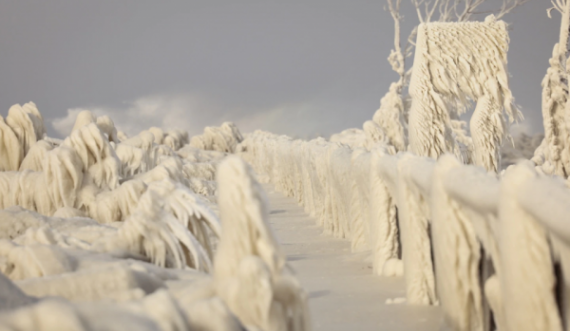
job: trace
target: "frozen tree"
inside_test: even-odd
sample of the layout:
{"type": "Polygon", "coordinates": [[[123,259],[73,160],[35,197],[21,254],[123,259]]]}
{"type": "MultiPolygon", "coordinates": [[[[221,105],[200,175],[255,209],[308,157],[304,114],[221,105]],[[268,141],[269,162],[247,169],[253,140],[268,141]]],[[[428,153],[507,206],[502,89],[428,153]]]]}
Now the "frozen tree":
{"type": "Polygon", "coordinates": [[[553,9],[562,14],[561,26],[559,43],[555,45],[549,67],[542,83],[542,111],[545,134],[543,142],[536,152],[533,161],[539,165],[545,173],[568,177],[570,173],[570,134],[568,127],[570,120],[568,113],[570,106],[567,101],[568,97],[568,72],[569,68],[568,59],[568,38],[570,26],[570,1],[559,0],[551,2],[555,6],[548,11],[549,17],[553,9]]]}
{"type": "Polygon", "coordinates": [[[400,7],[402,0],[387,0],[388,8],[391,15],[394,20],[395,27],[394,40],[394,48],[391,52],[388,61],[399,77],[398,81],[392,84],[388,92],[381,100],[380,107],[373,116],[373,120],[384,131],[389,143],[399,151],[406,150],[405,131],[406,124],[404,104],[402,94],[406,76],[405,69],[405,56],[408,50],[407,48],[402,51],[401,42],[401,30],[400,25],[402,18],[400,14],[400,7]]]}
{"type": "MultiPolygon", "coordinates": [[[[451,152],[463,158],[465,163],[474,163],[492,171],[498,171],[500,158],[499,148],[503,139],[506,135],[506,127],[504,119],[500,114],[503,109],[492,109],[497,107],[488,96],[478,101],[474,114],[470,122],[471,137],[466,133],[464,121],[459,120],[459,116],[465,109],[465,99],[458,102],[452,98],[444,100],[450,110],[449,132],[451,137],[457,144],[451,152]]],[[[474,14],[482,14],[480,8],[491,3],[487,0],[411,0],[417,11],[419,22],[424,23],[433,22],[438,14],[437,22],[466,22],[472,19],[474,14]]],[[[497,8],[488,8],[487,14],[494,14],[497,21],[519,6],[527,2],[529,0],[503,0],[501,6],[497,8]]],[[[507,107],[507,116],[510,121],[518,118],[518,113],[510,115],[513,110],[507,107]]],[[[414,37],[418,30],[417,28],[411,33],[410,38],[414,37]]],[[[506,65],[506,56],[503,60],[506,65]]],[[[500,80],[506,81],[503,76],[500,80]]],[[[476,100],[469,96],[470,100],[476,100]]],[[[487,95],[491,94],[487,91],[487,95]]]]}
{"type": "MultiPolygon", "coordinates": [[[[379,125],[386,135],[389,144],[393,146],[399,151],[407,150],[408,108],[405,103],[404,90],[413,69],[406,70],[406,58],[410,56],[415,45],[414,41],[418,28],[414,28],[410,34],[404,47],[401,44],[401,22],[400,7],[403,0],[387,0],[387,8],[393,18],[395,26],[394,33],[394,48],[391,52],[388,61],[399,77],[398,81],[391,84],[390,89],[381,100],[380,107],[374,115],[373,120],[379,125]]],[[[417,11],[419,23],[440,22],[449,22],[453,21],[462,22],[470,20],[474,14],[479,14],[478,9],[489,0],[410,0],[417,11]]],[[[529,0],[504,0],[499,8],[492,9],[487,13],[492,13],[499,19],[529,0]]],[[[465,146],[471,143],[469,139],[461,139],[465,134],[462,126],[458,120],[454,119],[455,124],[451,126],[451,130],[465,146]]]]}
{"type": "Polygon", "coordinates": [[[385,131],[389,144],[395,147],[399,151],[403,151],[406,149],[405,130],[405,112],[404,102],[402,98],[403,80],[395,83],[392,83],[388,92],[381,100],[381,105],[374,115],[373,120],[377,125],[385,131]]]}
{"type": "Polygon", "coordinates": [[[478,102],[471,124],[473,162],[491,171],[498,170],[500,144],[506,133],[506,120],[512,122],[520,118],[522,114],[513,106],[513,98],[508,85],[508,76],[506,68],[506,56],[508,45],[508,37],[505,23],[490,16],[483,22],[449,23],[430,23],[419,25],[413,71],[409,89],[412,100],[409,118],[409,138],[411,151],[422,156],[437,157],[448,151],[465,160],[460,145],[462,140],[467,143],[462,132],[458,130],[457,118],[464,110],[470,99],[478,102]]]}

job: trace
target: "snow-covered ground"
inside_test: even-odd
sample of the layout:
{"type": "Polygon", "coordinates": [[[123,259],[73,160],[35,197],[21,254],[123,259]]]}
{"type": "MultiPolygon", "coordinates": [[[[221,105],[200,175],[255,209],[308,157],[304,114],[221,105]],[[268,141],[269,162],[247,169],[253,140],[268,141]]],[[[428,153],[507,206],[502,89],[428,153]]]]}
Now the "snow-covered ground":
{"type": "Polygon", "coordinates": [[[314,331],[355,330],[361,331],[372,330],[415,330],[420,331],[439,330],[442,323],[442,314],[439,307],[401,304],[387,304],[387,301],[401,301],[406,295],[404,277],[380,277],[372,275],[372,262],[364,256],[368,253],[351,253],[350,241],[322,234],[322,228],[316,225],[316,220],[310,217],[294,200],[274,191],[273,186],[267,183],[264,187],[269,198],[270,208],[270,223],[290,264],[295,270],[296,275],[308,296],[313,327],[314,331]]]}

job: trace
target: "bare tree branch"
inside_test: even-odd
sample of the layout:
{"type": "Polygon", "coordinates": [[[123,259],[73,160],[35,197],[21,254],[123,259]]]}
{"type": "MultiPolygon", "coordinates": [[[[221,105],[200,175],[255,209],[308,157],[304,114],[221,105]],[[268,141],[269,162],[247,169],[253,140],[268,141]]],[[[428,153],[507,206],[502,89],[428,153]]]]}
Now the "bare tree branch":
{"type": "Polygon", "coordinates": [[[392,50],[388,59],[388,60],[392,67],[392,69],[398,73],[402,82],[404,78],[405,72],[405,56],[402,51],[401,47],[400,26],[401,19],[400,10],[401,0],[387,0],[389,10],[391,15],[394,20],[395,27],[394,42],[394,50],[392,50]]]}
{"type": "Polygon", "coordinates": [[[522,5],[529,1],[530,0],[503,0],[503,5],[500,11],[495,15],[497,19],[501,19],[503,16],[507,14],[513,10],[517,7],[522,5]]]}
{"type": "Polygon", "coordinates": [[[551,0],[553,7],[547,9],[547,14],[549,18],[552,18],[551,15],[552,10],[557,10],[560,14],[564,15],[564,8],[566,4],[566,1],[564,0],[551,0]]]}

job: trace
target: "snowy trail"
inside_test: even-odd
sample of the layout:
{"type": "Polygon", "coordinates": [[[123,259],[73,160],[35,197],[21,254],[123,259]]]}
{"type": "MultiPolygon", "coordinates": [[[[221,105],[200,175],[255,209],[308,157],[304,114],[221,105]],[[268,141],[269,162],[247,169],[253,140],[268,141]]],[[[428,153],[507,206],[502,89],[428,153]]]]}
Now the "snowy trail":
{"type": "Polygon", "coordinates": [[[305,213],[295,200],[275,191],[271,185],[264,185],[270,204],[270,222],[291,266],[295,269],[298,278],[308,294],[310,310],[314,330],[341,331],[356,330],[360,331],[373,330],[415,330],[419,331],[440,330],[442,315],[438,307],[409,306],[405,304],[391,305],[385,304],[386,300],[405,297],[404,278],[385,278],[372,275],[371,263],[366,262],[365,254],[354,254],[350,252],[350,242],[322,234],[322,230],[316,225],[315,220],[305,213]]]}

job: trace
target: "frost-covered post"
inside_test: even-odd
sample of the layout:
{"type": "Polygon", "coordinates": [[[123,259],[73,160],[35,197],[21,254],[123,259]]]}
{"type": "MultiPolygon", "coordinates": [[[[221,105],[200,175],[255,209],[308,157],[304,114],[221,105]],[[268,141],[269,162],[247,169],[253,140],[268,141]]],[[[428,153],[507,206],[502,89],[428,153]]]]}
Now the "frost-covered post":
{"type": "Polygon", "coordinates": [[[419,158],[407,153],[399,156],[397,163],[397,196],[399,229],[402,247],[402,256],[406,286],[406,295],[408,303],[413,304],[433,305],[438,303],[435,285],[435,277],[432,259],[429,217],[429,192],[423,189],[429,185],[418,185],[414,174],[420,173],[422,183],[430,183],[434,165],[433,159],[427,158],[419,158]]]}
{"type": "Polygon", "coordinates": [[[465,147],[472,149],[474,163],[484,167],[490,171],[497,171],[499,162],[497,151],[503,138],[506,134],[506,115],[510,123],[521,117],[520,113],[513,105],[513,98],[508,85],[508,77],[506,67],[506,57],[508,45],[508,37],[505,23],[490,16],[483,22],[447,23],[431,23],[421,24],[418,30],[414,67],[409,89],[412,101],[409,117],[409,134],[410,150],[418,155],[436,158],[446,152],[453,153],[462,160],[465,147]],[[457,118],[464,110],[469,100],[479,101],[471,125],[472,143],[458,128],[457,118]]]}
{"type": "Polygon", "coordinates": [[[524,207],[518,197],[525,190],[526,184],[535,179],[539,175],[527,164],[523,163],[507,171],[501,182],[499,206],[499,231],[500,235],[499,248],[501,256],[500,295],[502,302],[502,314],[508,331],[544,330],[559,331],[563,329],[558,310],[554,291],[556,280],[553,270],[552,256],[547,232],[542,226],[524,207]]]}
{"type": "Polygon", "coordinates": [[[373,251],[373,273],[379,275],[384,275],[383,269],[387,261],[399,258],[400,245],[398,239],[399,235],[396,202],[397,196],[397,189],[395,181],[388,182],[386,179],[390,177],[386,168],[395,168],[395,157],[389,155],[388,151],[380,146],[378,146],[371,151],[369,180],[370,184],[370,202],[369,217],[370,221],[369,244],[373,251]],[[392,163],[394,166],[390,167],[392,163]]]}
{"type": "MultiPolygon", "coordinates": [[[[477,237],[474,226],[465,212],[465,208],[454,200],[446,189],[445,178],[449,173],[462,167],[459,161],[451,155],[444,155],[439,160],[434,168],[431,178],[430,204],[431,230],[436,285],[438,298],[443,310],[446,323],[454,330],[462,330],[481,331],[485,330],[484,324],[483,300],[481,286],[486,279],[480,279],[481,246],[477,237]]],[[[456,186],[464,184],[456,182],[456,186]]]]}

